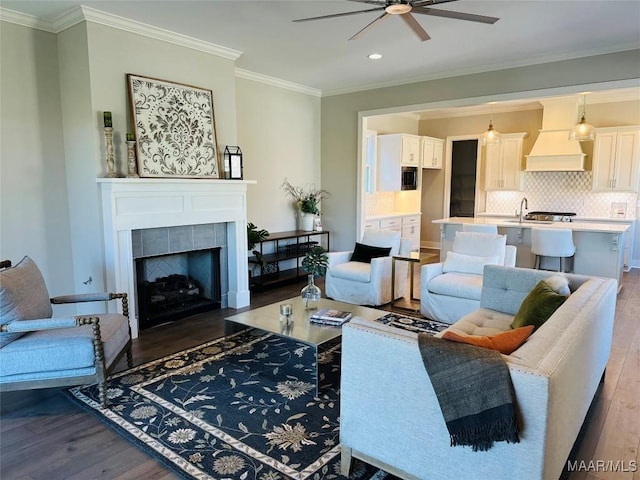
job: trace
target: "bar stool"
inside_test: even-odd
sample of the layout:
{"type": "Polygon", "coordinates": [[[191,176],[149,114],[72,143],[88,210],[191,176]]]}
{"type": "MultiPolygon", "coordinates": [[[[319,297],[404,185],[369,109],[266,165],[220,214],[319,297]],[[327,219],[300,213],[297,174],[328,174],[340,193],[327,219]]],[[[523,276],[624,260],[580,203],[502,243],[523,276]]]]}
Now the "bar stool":
{"type": "Polygon", "coordinates": [[[540,269],[541,257],[559,257],[559,271],[566,272],[566,259],[574,256],[576,248],[573,242],[571,229],[532,228],[531,233],[531,252],[536,255],[535,260],[535,269],[540,269]]]}
{"type": "Polygon", "coordinates": [[[463,227],[462,231],[469,232],[477,232],[494,234],[498,234],[497,225],[473,224],[467,224],[465,223],[461,226],[463,227]]]}

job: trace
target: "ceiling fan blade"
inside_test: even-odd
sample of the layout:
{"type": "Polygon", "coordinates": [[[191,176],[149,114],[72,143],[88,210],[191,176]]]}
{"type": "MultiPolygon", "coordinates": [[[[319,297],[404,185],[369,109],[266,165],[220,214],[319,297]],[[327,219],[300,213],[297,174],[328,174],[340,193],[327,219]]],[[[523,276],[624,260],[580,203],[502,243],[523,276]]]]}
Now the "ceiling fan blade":
{"type": "Polygon", "coordinates": [[[389,16],[391,15],[385,11],[384,13],[374,20],[367,25],[351,37],[350,36],[349,40],[354,40],[356,39],[367,30],[372,27],[374,26],[389,16]]]}
{"type": "Polygon", "coordinates": [[[404,14],[400,15],[405,22],[422,41],[429,40],[431,38],[428,34],[417,21],[409,12],[404,14]]]}
{"type": "Polygon", "coordinates": [[[460,12],[424,7],[414,7],[412,10],[413,13],[417,13],[447,18],[471,21],[489,24],[493,24],[499,20],[499,18],[460,12]]]}
{"type": "MultiPolygon", "coordinates": [[[[386,3],[385,1],[375,0],[348,0],[353,2],[362,3],[376,5],[384,7],[386,7],[386,3]]],[[[456,0],[452,0],[450,1],[454,1],[456,0]]]]}
{"type": "Polygon", "coordinates": [[[302,22],[318,20],[346,16],[377,11],[384,10],[384,6],[372,9],[341,13],[325,15],[321,16],[298,19],[292,20],[292,22],[302,22]]]}
{"type": "Polygon", "coordinates": [[[412,2],[411,1],[411,6],[415,8],[417,7],[426,6],[433,6],[444,3],[449,3],[455,1],[459,1],[457,0],[416,0],[412,2]]]}

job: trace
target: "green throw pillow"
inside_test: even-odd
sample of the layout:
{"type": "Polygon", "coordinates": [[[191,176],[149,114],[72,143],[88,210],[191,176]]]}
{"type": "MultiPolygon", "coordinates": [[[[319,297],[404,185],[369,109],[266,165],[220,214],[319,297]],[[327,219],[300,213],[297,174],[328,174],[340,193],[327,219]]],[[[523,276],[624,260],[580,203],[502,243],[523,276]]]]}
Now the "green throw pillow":
{"type": "Polygon", "coordinates": [[[513,329],[529,325],[534,325],[534,331],[538,329],[564,302],[567,297],[552,290],[546,282],[540,281],[524,299],[511,325],[513,329]]]}

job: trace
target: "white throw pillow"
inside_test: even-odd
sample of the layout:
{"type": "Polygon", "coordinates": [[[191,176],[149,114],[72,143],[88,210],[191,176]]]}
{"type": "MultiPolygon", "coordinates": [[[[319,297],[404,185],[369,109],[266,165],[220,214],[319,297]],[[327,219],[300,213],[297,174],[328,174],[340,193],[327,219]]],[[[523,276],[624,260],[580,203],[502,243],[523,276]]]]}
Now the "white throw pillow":
{"type": "Polygon", "coordinates": [[[570,291],[567,277],[560,275],[556,275],[543,279],[547,285],[554,291],[560,295],[569,296],[571,292],[570,291]]]}
{"type": "Polygon", "coordinates": [[[449,251],[443,266],[443,272],[446,273],[450,272],[463,273],[482,275],[483,273],[484,266],[488,264],[494,264],[499,265],[500,257],[496,255],[492,256],[481,256],[467,255],[449,251]]]}
{"type": "Polygon", "coordinates": [[[478,232],[467,232],[457,231],[453,242],[452,251],[463,254],[484,257],[488,257],[499,256],[499,265],[504,265],[506,246],[506,235],[493,234],[478,232]]]}

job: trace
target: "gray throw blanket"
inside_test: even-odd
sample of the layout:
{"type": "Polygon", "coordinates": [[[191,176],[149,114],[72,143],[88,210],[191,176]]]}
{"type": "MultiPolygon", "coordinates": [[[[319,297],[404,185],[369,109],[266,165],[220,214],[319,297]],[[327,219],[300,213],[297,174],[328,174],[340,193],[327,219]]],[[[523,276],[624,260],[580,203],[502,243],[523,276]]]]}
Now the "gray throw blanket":
{"type": "Polygon", "coordinates": [[[427,334],[419,334],[418,338],[420,351],[428,374],[438,399],[451,440],[451,446],[463,445],[472,446],[473,451],[485,451],[491,448],[496,441],[519,442],[518,429],[515,412],[515,395],[508,368],[500,353],[493,350],[437,338],[427,334]]]}

